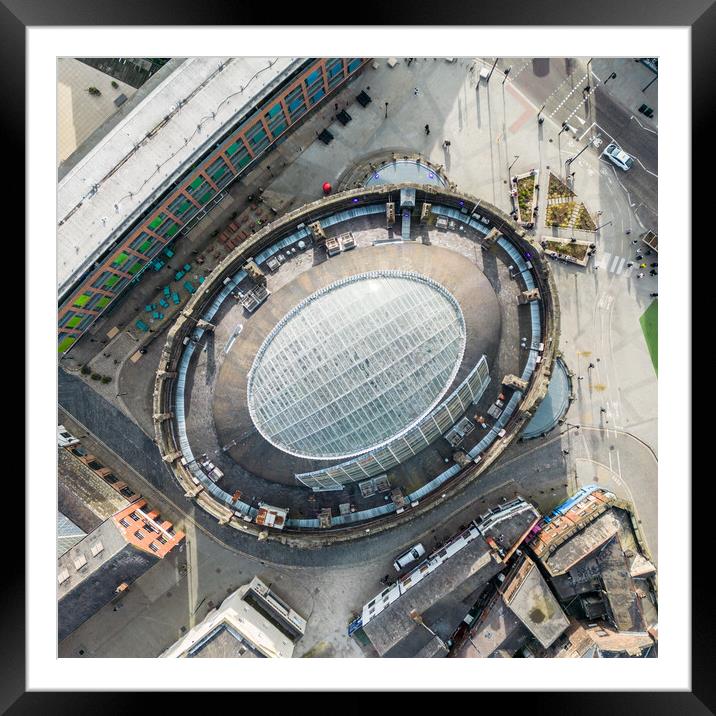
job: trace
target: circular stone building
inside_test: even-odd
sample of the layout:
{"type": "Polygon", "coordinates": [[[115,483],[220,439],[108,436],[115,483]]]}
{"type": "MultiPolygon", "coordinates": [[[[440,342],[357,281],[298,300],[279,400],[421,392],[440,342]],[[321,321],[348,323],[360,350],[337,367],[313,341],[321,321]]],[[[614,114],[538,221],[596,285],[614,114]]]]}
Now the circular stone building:
{"type": "Polygon", "coordinates": [[[233,251],[204,282],[169,333],[155,386],[154,409],[158,445],[188,496],[226,525],[297,545],[355,537],[392,526],[430,508],[434,499],[448,499],[493,463],[531,417],[546,390],[557,348],[555,296],[548,269],[537,246],[501,211],[454,190],[437,171],[413,170],[427,184],[385,183],[387,177],[410,178],[410,167],[384,165],[366,178],[366,186],[327,197],[280,218],[233,251]]]}

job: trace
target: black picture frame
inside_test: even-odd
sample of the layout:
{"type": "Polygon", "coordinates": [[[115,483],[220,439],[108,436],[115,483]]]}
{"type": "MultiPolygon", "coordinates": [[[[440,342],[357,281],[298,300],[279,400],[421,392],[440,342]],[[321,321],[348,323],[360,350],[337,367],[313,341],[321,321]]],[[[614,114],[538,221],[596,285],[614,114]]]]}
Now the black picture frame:
{"type": "MultiPolygon", "coordinates": [[[[454,0],[438,5],[400,2],[361,5],[359,18],[371,24],[508,26],[513,24],[541,26],[689,26],[692,33],[692,146],[699,147],[699,163],[707,163],[710,144],[706,135],[714,100],[716,17],[715,0],[664,0],[648,3],[613,0],[525,3],[516,14],[512,5],[495,3],[465,3],[454,0]]],[[[0,0],[0,87],[5,159],[25,172],[24,146],[31,138],[26,136],[25,98],[26,28],[35,26],[148,25],[261,25],[264,17],[260,5],[236,2],[192,3],[185,0],[124,0],[120,3],[99,3],[95,0],[0,0]]],[[[709,500],[702,495],[692,503],[692,525],[701,525],[705,536],[698,538],[694,528],[692,543],[692,571],[692,690],[681,692],[592,692],[569,696],[571,705],[555,700],[554,693],[511,693],[508,708],[551,709],[583,714],[716,714],[716,683],[713,653],[716,636],[709,587],[709,542],[705,533],[711,524],[706,512],[709,500]]],[[[3,581],[2,637],[0,641],[0,711],[10,713],[78,713],[120,710],[120,704],[112,693],[27,692],[25,681],[25,579],[23,560],[8,568],[12,551],[18,559],[21,551],[7,548],[3,581]]],[[[281,25],[317,24],[318,13],[309,14],[295,4],[284,9],[281,25]]],[[[481,710],[487,701],[504,710],[504,694],[476,694],[481,710]]],[[[688,541],[688,530],[672,525],[666,538],[688,541]]],[[[690,480],[691,455],[685,455],[683,481],[690,480]]],[[[149,695],[144,694],[141,699],[146,707],[149,695]]],[[[335,15],[325,18],[335,24],[335,15]]],[[[14,534],[24,534],[19,525],[14,534]]],[[[117,679],[131,685],[131,679],[117,679]]]]}

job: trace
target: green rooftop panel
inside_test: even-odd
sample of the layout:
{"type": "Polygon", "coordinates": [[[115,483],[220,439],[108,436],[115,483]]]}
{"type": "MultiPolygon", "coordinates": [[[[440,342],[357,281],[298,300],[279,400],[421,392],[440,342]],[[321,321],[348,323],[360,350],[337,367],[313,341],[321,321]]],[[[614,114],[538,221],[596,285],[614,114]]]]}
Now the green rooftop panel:
{"type": "Polygon", "coordinates": [[[76,340],[76,338],[72,336],[68,336],[62,340],[58,347],[58,352],[61,353],[65,352],[76,340]]]}

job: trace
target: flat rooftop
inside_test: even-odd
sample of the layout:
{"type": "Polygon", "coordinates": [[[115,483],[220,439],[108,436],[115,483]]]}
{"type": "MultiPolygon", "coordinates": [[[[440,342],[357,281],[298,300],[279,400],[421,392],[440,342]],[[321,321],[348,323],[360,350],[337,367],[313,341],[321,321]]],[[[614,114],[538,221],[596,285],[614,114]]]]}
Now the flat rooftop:
{"type": "Polygon", "coordinates": [[[212,145],[220,134],[244,115],[289,72],[301,62],[296,58],[265,58],[198,57],[187,59],[149,94],[59,181],[57,199],[57,252],[58,289],[61,294],[71,286],[75,278],[89,267],[103,251],[113,244],[118,235],[149,210],[157,196],[188,167],[190,161],[212,145]]]}
{"type": "Polygon", "coordinates": [[[117,111],[116,99],[123,95],[129,100],[136,92],[136,88],[74,58],[68,57],[59,57],[57,61],[57,119],[58,123],[57,142],[57,160],[58,164],[68,158],[77,148],[97,128],[117,111]],[[87,91],[90,86],[97,87],[102,93],[98,96],[92,96],[87,91]],[[119,86],[115,89],[111,86],[112,80],[119,86]]]}
{"type": "Polygon", "coordinates": [[[539,641],[543,647],[549,647],[569,626],[568,620],[550,589],[535,564],[526,556],[510,585],[505,588],[505,598],[510,608],[519,619],[539,641]]]}

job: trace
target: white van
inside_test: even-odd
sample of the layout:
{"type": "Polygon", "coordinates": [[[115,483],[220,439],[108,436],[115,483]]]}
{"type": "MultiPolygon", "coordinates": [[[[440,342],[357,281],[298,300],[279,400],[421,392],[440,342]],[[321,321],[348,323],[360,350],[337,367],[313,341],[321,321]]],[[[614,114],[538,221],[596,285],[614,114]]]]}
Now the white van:
{"type": "Polygon", "coordinates": [[[415,561],[425,554],[425,549],[421,543],[418,543],[409,549],[409,550],[397,557],[393,564],[396,571],[399,572],[408,565],[415,561]]]}

